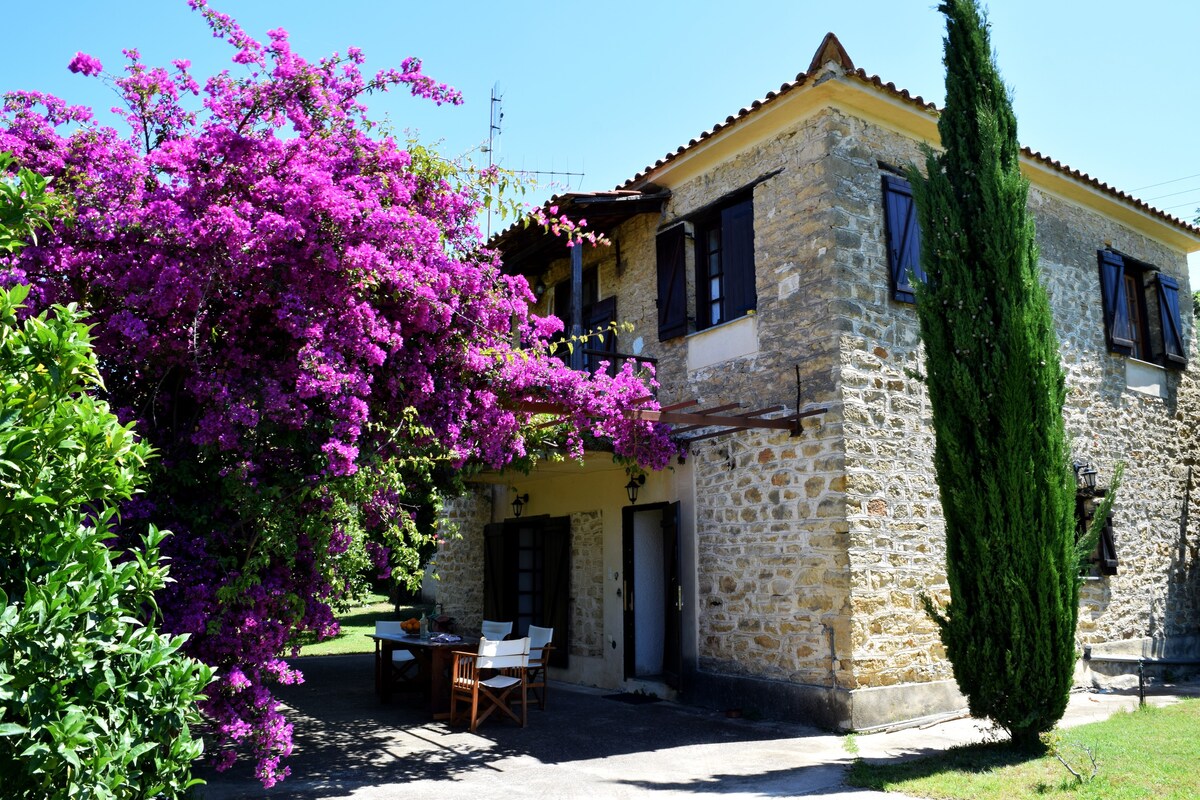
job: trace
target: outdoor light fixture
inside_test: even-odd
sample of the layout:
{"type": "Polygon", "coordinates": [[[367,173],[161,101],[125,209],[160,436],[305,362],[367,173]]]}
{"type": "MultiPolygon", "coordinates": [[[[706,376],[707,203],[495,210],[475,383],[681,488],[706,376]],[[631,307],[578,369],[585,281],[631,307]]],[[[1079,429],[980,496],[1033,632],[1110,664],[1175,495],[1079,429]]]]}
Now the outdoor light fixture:
{"type": "Polygon", "coordinates": [[[518,494],[512,502],[512,505],[514,516],[518,518],[521,517],[524,507],[529,501],[529,493],[522,494],[524,495],[518,494]]]}
{"type": "Polygon", "coordinates": [[[540,276],[532,288],[536,298],[540,300],[547,291],[547,287],[540,276]]]}
{"type": "Polygon", "coordinates": [[[1090,463],[1086,463],[1080,473],[1084,487],[1090,490],[1095,489],[1097,484],[1097,471],[1090,463]]]}
{"type": "Polygon", "coordinates": [[[1076,477],[1077,485],[1081,488],[1091,490],[1095,489],[1097,481],[1097,471],[1089,462],[1083,461],[1075,461],[1072,465],[1076,477]]]}
{"type": "Polygon", "coordinates": [[[630,480],[625,486],[630,503],[634,505],[637,501],[639,490],[645,483],[645,475],[639,475],[635,477],[631,476],[630,480]]]}

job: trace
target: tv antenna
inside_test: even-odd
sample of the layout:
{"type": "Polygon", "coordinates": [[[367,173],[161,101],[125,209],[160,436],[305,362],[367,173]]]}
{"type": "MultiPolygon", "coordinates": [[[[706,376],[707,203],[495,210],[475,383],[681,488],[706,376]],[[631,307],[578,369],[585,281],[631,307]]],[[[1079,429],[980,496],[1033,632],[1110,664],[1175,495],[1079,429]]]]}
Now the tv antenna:
{"type": "MultiPolygon", "coordinates": [[[[489,126],[487,142],[483,149],[487,152],[489,172],[496,162],[495,153],[497,141],[502,133],[502,124],[504,119],[503,102],[503,94],[498,80],[493,86],[491,92],[489,111],[489,126]]],[[[584,178],[585,172],[529,170],[522,169],[512,171],[517,174],[530,175],[536,177],[549,176],[552,180],[559,177],[567,178],[567,183],[569,187],[571,178],[584,178]]],[[[492,210],[490,206],[487,211],[486,237],[490,239],[492,210]]]]}
{"type": "MultiPolygon", "coordinates": [[[[491,91],[489,128],[486,149],[488,156],[489,173],[494,165],[494,159],[495,139],[502,133],[502,124],[504,116],[502,102],[503,96],[500,90],[500,85],[497,81],[493,86],[491,91]]],[[[490,239],[491,211],[490,204],[487,213],[487,224],[486,228],[487,238],[490,239]]]]}

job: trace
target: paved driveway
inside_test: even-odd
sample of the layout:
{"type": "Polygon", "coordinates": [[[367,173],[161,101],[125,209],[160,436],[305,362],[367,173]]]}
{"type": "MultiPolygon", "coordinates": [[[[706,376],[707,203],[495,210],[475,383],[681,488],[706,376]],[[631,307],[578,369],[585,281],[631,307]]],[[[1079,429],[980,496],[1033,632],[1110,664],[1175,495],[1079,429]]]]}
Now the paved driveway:
{"type": "MultiPolygon", "coordinates": [[[[289,761],[292,777],[268,792],[245,769],[236,768],[224,774],[200,773],[211,783],[197,792],[205,800],[271,797],[301,798],[439,798],[674,798],[713,795],[723,798],[806,797],[903,800],[901,796],[848,789],[841,781],[851,759],[843,737],[802,725],[740,719],[665,702],[635,705],[604,698],[604,692],[552,685],[546,712],[532,708],[527,729],[503,720],[484,723],[477,735],[436,721],[399,699],[383,706],[373,697],[371,656],[331,656],[301,660],[307,683],[278,692],[295,727],[296,750],[289,761]]],[[[884,759],[931,753],[988,735],[983,725],[967,718],[920,728],[855,737],[860,757],[884,759]]],[[[1127,695],[1074,695],[1066,723],[1102,718],[1137,701],[1127,695]]]]}

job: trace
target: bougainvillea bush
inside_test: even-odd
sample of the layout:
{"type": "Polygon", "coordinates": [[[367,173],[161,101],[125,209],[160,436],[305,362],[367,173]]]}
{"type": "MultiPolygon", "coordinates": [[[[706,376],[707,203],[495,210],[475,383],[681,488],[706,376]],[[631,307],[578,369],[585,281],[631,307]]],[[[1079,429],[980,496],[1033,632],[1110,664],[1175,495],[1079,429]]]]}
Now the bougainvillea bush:
{"type": "Polygon", "coordinates": [[[298,632],[335,633],[331,604],[351,590],[364,570],[416,580],[419,552],[432,541],[434,498],[467,463],[498,467],[527,455],[525,400],[555,404],[566,414],[566,449],[579,453],[585,436],[608,440],[617,455],[660,469],[676,452],[660,427],[624,420],[621,409],[648,393],[644,379],[628,364],[612,377],[571,372],[545,350],[560,321],[529,316],[530,291],[523,278],[502,275],[496,256],[482,247],[475,219],[498,174],[492,170],[472,171],[390,138],[371,122],[362,103],[370,93],[400,89],[437,103],[460,103],[459,93],[424,76],[416,59],[367,78],[358,49],[311,63],[294,54],[282,29],[261,44],[200,0],[190,0],[218,38],[232,46],[234,67],[200,84],[182,60],[169,69],[146,66],[132,49],[119,76],[106,73],[97,58],[79,53],[70,69],[112,83],[126,104],[127,133],[96,124],[88,110],[33,91],[7,94],[0,143],[20,164],[52,177],[74,218],[0,266],[0,284],[28,283],[32,309],[73,300],[93,314],[95,344],[111,404],[160,452],[147,493],[122,507],[127,528],[152,522],[175,532],[163,545],[175,580],[159,596],[167,631],[190,634],[187,651],[218,670],[202,709],[213,724],[209,749],[224,768],[240,753],[252,753],[265,786],[283,777],[292,733],[270,693],[271,684],[301,679],[282,659],[298,632]]]}

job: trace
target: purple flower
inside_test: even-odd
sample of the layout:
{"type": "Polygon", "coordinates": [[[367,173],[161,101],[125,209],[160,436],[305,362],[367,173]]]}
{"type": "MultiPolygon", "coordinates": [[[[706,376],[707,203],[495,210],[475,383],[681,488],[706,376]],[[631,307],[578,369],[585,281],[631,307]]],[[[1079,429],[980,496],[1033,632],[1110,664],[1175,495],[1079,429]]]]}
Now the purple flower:
{"type": "Polygon", "coordinates": [[[93,56],[81,52],[77,52],[68,65],[69,70],[74,73],[81,73],[86,76],[92,76],[100,74],[103,68],[101,62],[93,56]]]}

